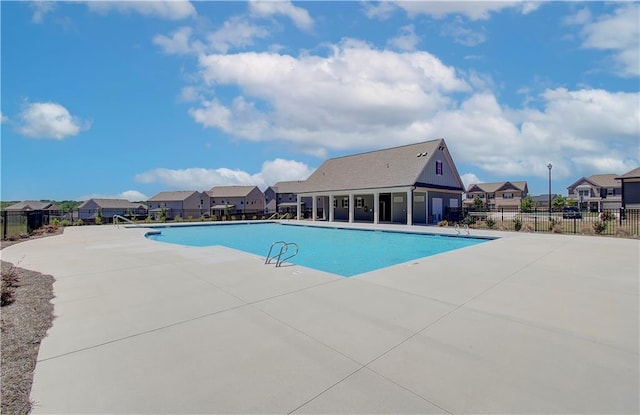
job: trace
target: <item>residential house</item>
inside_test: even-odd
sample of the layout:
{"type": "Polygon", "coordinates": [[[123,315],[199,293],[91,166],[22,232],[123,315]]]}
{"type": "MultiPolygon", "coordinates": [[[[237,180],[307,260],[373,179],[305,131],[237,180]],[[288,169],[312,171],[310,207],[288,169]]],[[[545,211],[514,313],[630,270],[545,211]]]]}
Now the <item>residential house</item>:
{"type": "Polygon", "coordinates": [[[561,196],[557,194],[551,194],[549,197],[549,194],[540,194],[542,195],[530,196],[532,203],[532,208],[537,208],[548,209],[549,204],[549,200],[553,201],[556,197],[561,196]]]}
{"type": "Polygon", "coordinates": [[[522,199],[528,195],[528,185],[526,181],[503,181],[505,182],[485,183],[470,184],[466,194],[466,198],[463,203],[467,207],[472,206],[476,197],[480,199],[490,210],[506,208],[514,209],[520,206],[522,199]]]}
{"type": "Polygon", "coordinates": [[[640,209],[640,167],[638,167],[620,176],[615,178],[615,180],[620,181],[621,191],[621,202],[622,208],[629,209],[640,209]]]}
{"type": "Polygon", "coordinates": [[[296,200],[297,218],[301,218],[303,197],[311,198],[312,205],[311,216],[312,220],[345,221],[352,222],[359,221],[377,223],[383,222],[413,224],[433,223],[443,219],[449,208],[460,209],[464,187],[444,139],[430,141],[330,159],[325,161],[304,183],[298,191],[296,200]]]}
{"type": "Polygon", "coordinates": [[[24,201],[16,203],[5,208],[6,211],[11,212],[44,211],[53,216],[60,215],[60,209],[54,202],[46,201],[24,201]]]}
{"type": "Polygon", "coordinates": [[[199,218],[205,215],[209,215],[209,197],[207,193],[191,190],[189,191],[169,191],[161,192],[155,195],[147,201],[150,215],[155,219],[162,217],[168,220],[173,220],[179,217],[185,219],[190,217],[195,218],[199,218]]]}
{"type": "Polygon", "coordinates": [[[77,207],[77,218],[84,220],[94,220],[98,215],[107,221],[115,215],[127,217],[132,217],[143,218],[147,216],[147,208],[144,204],[130,201],[123,199],[102,199],[94,198],[86,201],[77,207]]]}
{"type": "Polygon", "coordinates": [[[568,193],[568,197],[574,200],[581,210],[595,211],[600,212],[604,209],[619,209],[622,205],[622,185],[621,181],[616,180],[617,174],[599,174],[588,177],[582,177],[571,185],[567,187],[568,193]]]}
{"type": "Polygon", "coordinates": [[[210,200],[210,208],[213,215],[219,216],[228,215],[261,215],[265,213],[265,194],[256,186],[215,186],[207,193],[210,200]]]}
{"type": "MultiPolygon", "coordinates": [[[[265,201],[267,204],[267,213],[275,213],[273,212],[296,214],[297,210],[297,193],[305,189],[305,181],[281,181],[270,187],[265,192],[265,201]]],[[[311,197],[306,197],[301,200],[302,206],[302,213],[310,213],[311,209],[311,197]]]]}

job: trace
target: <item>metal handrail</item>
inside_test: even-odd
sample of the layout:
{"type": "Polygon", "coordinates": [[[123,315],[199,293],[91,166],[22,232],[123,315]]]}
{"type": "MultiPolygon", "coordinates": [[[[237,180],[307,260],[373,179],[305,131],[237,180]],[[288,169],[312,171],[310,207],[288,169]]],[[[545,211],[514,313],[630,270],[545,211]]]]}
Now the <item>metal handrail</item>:
{"type": "Polygon", "coordinates": [[[277,219],[279,215],[277,212],[275,213],[268,218],[267,220],[273,220],[275,216],[276,220],[277,219]]]}
{"type": "MultiPolygon", "coordinates": [[[[454,229],[459,236],[461,232],[461,229],[459,223],[457,223],[454,225],[454,229]]],[[[466,235],[470,235],[470,229],[468,224],[464,224],[463,230],[464,229],[466,233],[466,235]]]]}
{"type": "Polygon", "coordinates": [[[283,247],[287,244],[285,241],[275,241],[277,242],[273,242],[270,248],[264,264],[268,264],[271,263],[271,260],[281,256],[283,247]],[[277,244],[281,244],[283,245],[280,249],[279,253],[271,258],[271,254],[273,249],[277,244]]]}
{"type": "Polygon", "coordinates": [[[297,244],[295,243],[286,243],[281,250],[281,252],[279,256],[278,255],[278,260],[276,264],[276,267],[280,267],[282,263],[289,259],[294,257],[295,256],[299,253],[299,248],[297,244]],[[294,246],[295,248],[295,253],[285,258],[281,258],[281,255],[287,252],[288,252],[289,246],[294,246]]]}
{"type": "Polygon", "coordinates": [[[113,220],[114,226],[119,227],[119,222],[116,220],[120,219],[133,225],[137,226],[139,225],[135,222],[127,218],[117,214],[116,213],[113,217],[113,220]]]}
{"type": "Polygon", "coordinates": [[[299,246],[295,243],[288,243],[284,241],[277,241],[273,242],[270,248],[264,264],[270,264],[273,259],[277,260],[276,261],[275,266],[278,267],[287,260],[295,256],[299,253],[299,246]],[[284,258],[282,256],[288,252],[289,252],[289,247],[294,247],[296,252],[284,258]],[[272,256],[273,248],[278,245],[280,246],[278,253],[272,256]]]}

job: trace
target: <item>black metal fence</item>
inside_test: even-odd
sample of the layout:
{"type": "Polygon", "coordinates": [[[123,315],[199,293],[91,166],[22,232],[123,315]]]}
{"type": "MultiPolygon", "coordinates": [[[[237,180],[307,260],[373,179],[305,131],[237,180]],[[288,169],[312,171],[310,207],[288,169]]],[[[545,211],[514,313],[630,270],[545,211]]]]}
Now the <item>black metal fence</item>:
{"type": "Polygon", "coordinates": [[[449,222],[466,224],[473,228],[480,228],[502,230],[578,234],[627,236],[640,236],[640,209],[604,209],[599,212],[582,211],[575,209],[563,209],[557,210],[539,209],[523,210],[519,208],[506,208],[490,210],[477,210],[466,208],[459,209],[448,209],[444,218],[449,222]]]}
{"type": "Polygon", "coordinates": [[[5,211],[2,211],[0,219],[1,239],[5,239],[14,237],[18,237],[22,235],[29,235],[35,230],[49,223],[50,216],[49,212],[40,210],[36,211],[5,211]]]}

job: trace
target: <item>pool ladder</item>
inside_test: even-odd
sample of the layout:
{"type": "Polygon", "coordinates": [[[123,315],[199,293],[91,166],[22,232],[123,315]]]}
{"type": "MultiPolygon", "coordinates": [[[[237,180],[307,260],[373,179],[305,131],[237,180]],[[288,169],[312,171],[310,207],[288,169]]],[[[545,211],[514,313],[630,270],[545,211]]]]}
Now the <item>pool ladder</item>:
{"type": "Polygon", "coordinates": [[[278,267],[287,260],[297,255],[299,251],[299,248],[297,244],[292,242],[288,243],[284,241],[277,241],[272,243],[267,256],[265,260],[265,264],[271,264],[274,259],[276,260],[275,266],[278,267]],[[272,252],[274,251],[274,247],[279,247],[278,253],[272,256],[272,252]],[[295,252],[292,253],[286,256],[289,251],[290,247],[295,248],[295,252]]]}
{"type": "MultiPolygon", "coordinates": [[[[461,229],[459,223],[456,223],[454,227],[454,229],[457,233],[459,236],[461,233],[461,229]]],[[[465,224],[463,228],[466,233],[466,235],[470,235],[470,230],[468,224],[465,224]]]]}

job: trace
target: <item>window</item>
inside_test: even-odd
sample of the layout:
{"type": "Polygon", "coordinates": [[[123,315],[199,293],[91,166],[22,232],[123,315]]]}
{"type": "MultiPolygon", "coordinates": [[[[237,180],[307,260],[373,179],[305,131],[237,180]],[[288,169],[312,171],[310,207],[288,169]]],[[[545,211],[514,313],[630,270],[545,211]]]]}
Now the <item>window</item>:
{"type": "Polygon", "coordinates": [[[356,197],[356,208],[363,208],[364,204],[364,198],[362,197],[356,197]]]}
{"type": "Polygon", "coordinates": [[[279,194],[278,199],[278,201],[281,201],[282,198],[279,194]]]}
{"type": "Polygon", "coordinates": [[[513,193],[504,193],[503,195],[503,199],[513,199],[513,193]]]}
{"type": "Polygon", "coordinates": [[[291,201],[292,199],[292,195],[289,195],[288,200],[291,201]]]}
{"type": "Polygon", "coordinates": [[[333,207],[336,208],[337,208],[337,199],[334,198],[333,201],[333,207]]]}
{"type": "Polygon", "coordinates": [[[438,160],[437,162],[436,160],[436,175],[443,175],[442,163],[443,162],[438,160]]]}
{"type": "Polygon", "coordinates": [[[343,197],[342,203],[342,207],[344,208],[348,208],[349,206],[349,199],[350,198],[346,197],[344,199],[343,197]]]}
{"type": "Polygon", "coordinates": [[[242,206],[244,204],[244,200],[241,200],[240,203],[242,206]]]}
{"type": "Polygon", "coordinates": [[[587,189],[583,190],[579,190],[578,192],[579,196],[584,197],[589,197],[590,193],[591,192],[587,189]]]}
{"type": "Polygon", "coordinates": [[[612,188],[608,188],[607,191],[607,196],[613,196],[615,193],[614,189],[612,188]]]}
{"type": "Polygon", "coordinates": [[[489,193],[488,195],[488,199],[495,199],[495,193],[489,193]]]}

